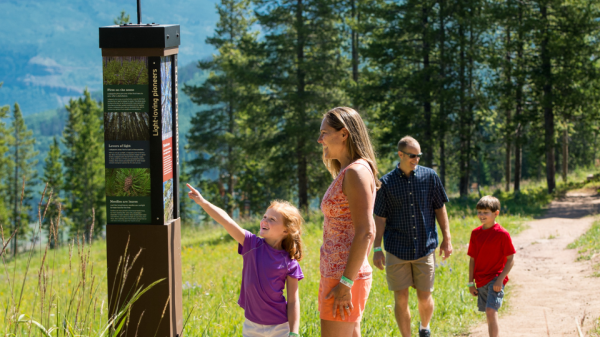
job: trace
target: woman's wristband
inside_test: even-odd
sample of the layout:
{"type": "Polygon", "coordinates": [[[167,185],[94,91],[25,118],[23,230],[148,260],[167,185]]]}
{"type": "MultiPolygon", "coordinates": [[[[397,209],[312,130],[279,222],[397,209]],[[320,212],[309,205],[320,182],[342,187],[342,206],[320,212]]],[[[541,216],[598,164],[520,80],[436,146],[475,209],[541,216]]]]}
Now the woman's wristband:
{"type": "Polygon", "coordinates": [[[469,287],[473,287],[476,285],[472,282],[471,282],[466,285],[469,287]]]}
{"type": "Polygon", "coordinates": [[[374,247],[374,252],[381,252],[382,251],[382,247],[374,247]]]}
{"type": "Polygon", "coordinates": [[[300,337],[300,335],[296,333],[292,332],[289,332],[289,335],[287,336],[292,337],[300,337]]]}
{"type": "Polygon", "coordinates": [[[346,286],[350,288],[352,288],[353,284],[353,281],[349,279],[344,276],[341,277],[340,283],[345,285],[346,286]]]}

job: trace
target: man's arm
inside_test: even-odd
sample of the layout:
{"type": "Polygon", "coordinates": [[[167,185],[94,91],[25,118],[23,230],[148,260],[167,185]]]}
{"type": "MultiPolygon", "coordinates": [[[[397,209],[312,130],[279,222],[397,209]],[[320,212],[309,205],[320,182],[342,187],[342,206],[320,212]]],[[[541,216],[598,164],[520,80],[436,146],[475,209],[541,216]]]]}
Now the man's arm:
{"type": "Polygon", "coordinates": [[[512,255],[507,256],[507,261],[504,268],[502,272],[498,277],[493,287],[494,291],[499,292],[503,289],[502,288],[503,281],[510,271],[514,265],[514,254],[512,255]]]}
{"type": "MultiPolygon", "coordinates": [[[[374,243],[374,247],[382,247],[382,242],[383,234],[385,229],[386,221],[388,219],[375,215],[376,233],[374,243]]],[[[385,265],[385,256],[382,251],[374,252],[373,259],[373,264],[382,271],[385,265]]]]}
{"type": "Polygon", "coordinates": [[[445,260],[447,258],[451,255],[453,250],[451,242],[451,236],[449,226],[449,222],[447,213],[445,205],[440,208],[435,210],[436,218],[441,230],[443,239],[440,247],[440,256],[444,255],[443,259],[445,260]]]}

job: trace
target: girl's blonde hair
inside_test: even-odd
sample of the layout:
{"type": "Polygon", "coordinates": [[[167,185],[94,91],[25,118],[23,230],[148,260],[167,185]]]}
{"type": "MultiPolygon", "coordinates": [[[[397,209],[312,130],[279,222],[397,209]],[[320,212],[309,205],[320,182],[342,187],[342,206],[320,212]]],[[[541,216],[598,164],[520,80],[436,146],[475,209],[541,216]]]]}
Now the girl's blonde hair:
{"type": "MultiPolygon", "coordinates": [[[[350,133],[346,143],[346,147],[353,161],[359,159],[363,159],[368,162],[375,178],[376,187],[378,190],[381,184],[378,178],[378,170],[375,155],[366,126],[358,112],[351,108],[347,107],[336,107],[327,112],[324,116],[324,118],[328,125],[338,131],[344,128],[350,133]]],[[[335,179],[341,170],[341,163],[336,159],[327,159],[323,156],[323,161],[326,167],[335,179]]]]}
{"type": "Polygon", "coordinates": [[[269,209],[273,209],[283,216],[283,222],[288,233],[282,242],[283,249],[289,253],[290,258],[299,261],[303,258],[303,246],[301,237],[303,218],[298,209],[293,205],[287,201],[277,200],[273,200],[268,208],[269,209]]]}

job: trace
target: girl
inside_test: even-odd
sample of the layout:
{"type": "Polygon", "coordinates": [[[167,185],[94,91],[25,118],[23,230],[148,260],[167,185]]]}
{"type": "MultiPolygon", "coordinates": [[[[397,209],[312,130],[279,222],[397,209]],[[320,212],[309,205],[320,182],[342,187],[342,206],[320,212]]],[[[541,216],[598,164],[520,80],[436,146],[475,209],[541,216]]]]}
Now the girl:
{"type": "Polygon", "coordinates": [[[253,234],[243,229],[229,217],[225,211],[205,200],[200,193],[189,184],[187,184],[190,191],[187,195],[198,204],[216,221],[223,226],[232,237],[239,243],[238,251],[243,257],[243,265],[241,291],[238,303],[245,311],[245,321],[243,327],[243,337],[277,337],[298,336],[300,315],[300,307],[298,287],[298,281],[304,277],[298,262],[302,257],[301,225],[303,221],[302,217],[297,208],[285,201],[273,201],[266,211],[260,224],[260,238],[253,234]],[[283,287],[287,288],[287,304],[283,294],[283,287]]]}

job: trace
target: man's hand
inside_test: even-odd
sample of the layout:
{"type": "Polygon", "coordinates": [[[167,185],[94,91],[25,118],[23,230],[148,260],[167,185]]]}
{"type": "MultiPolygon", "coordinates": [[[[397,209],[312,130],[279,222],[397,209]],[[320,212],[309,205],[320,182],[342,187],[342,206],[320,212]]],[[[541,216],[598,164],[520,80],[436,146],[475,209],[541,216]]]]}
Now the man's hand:
{"type": "Polygon", "coordinates": [[[443,260],[447,259],[452,254],[453,250],[452,245],[450,240],[446,240],[444,239],[441,244],[440,247],[440,256],[444,255],[443,256],[443,260]]]}
{"type": "Polygon", "coordinates": [[[502,290],[503,280],[503,279],[498,278],[494,284],[493,286],[493,290],[496,292],[500,292],[502,290]]]}
{"type": "Polygon", "coordinates": [[[385,256],[383,252],[381,251],[377,251],[379,252],[374,252],[373,259],[373,263],[378,269],[383,270],[384,270],[385,262],[385,256]]]}
{"type": "Polygon", "coordinates": [[[474,296],[478,296],[478,290],[473,286],[469,287],[469,289],[470,293],[474,296]]]}

